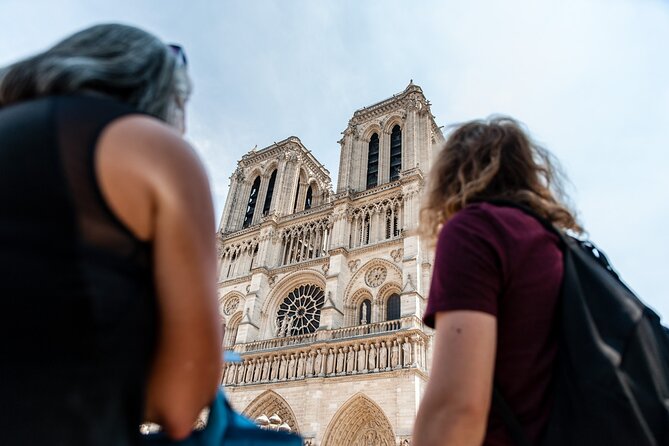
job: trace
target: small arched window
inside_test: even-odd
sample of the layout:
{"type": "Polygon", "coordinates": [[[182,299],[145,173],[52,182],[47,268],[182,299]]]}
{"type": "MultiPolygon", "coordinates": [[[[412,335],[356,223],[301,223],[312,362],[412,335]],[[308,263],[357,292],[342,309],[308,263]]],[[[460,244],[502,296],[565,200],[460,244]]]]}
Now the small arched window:
{"type": "Polygon", "coordinates": [[[386,305],[386,320],[390,321],[391,320],[395,320],[400,319],[400,296],[397,294],[392,294],[388,299],[386,305]]]}
{"type": "Polygon", "coordinates": [[[312,204],[313,192],[311,184],[307,189],[306,194],[304,210],[311,208],[312,204]]]}
{"type": "Polygon", "coordinates": [[[378,184],[378,172],[379,150],[379,137],[377,133],[375,133],[371,136],[368,148],[367,178],[366,188],[368,189],[374,187],[378,184]]]}
{"type": "Polygon", "coordinates": [[[229,278],[233,269],[237,255],[236,253],[237,252],[233,253],[230,259],[226,275],[226,278],[229,278]]]}
{"type": "Polygon", "coordinates": [[[249,269],[250,272],[254,267],[254,266],[258,252],[258,245],[256,245],[251,254],[251,261],[249,269]]]}
{"type": "Polygon", "coordinates": [[[359,310],[359,324],[363,325],[370,323],[371,317],[371,302],[369,299],[365,299],[360,305],[359,310]]]}
{"type": "Polygon", "coordinates": [[[272,198],[277,174],[276,168],[272,173],[269,181],[266,196],[263,207],[262,215],[265,216],[269,213],[271,205],[272,198]]]}
{"type": "Polygon", "coordinates": [[[392,130],[390,138],[390,182],[399,179],[399,175],[402,168],[402,133],[399,125],[395,125],[392,130]]]}
{"type": "Polygon", "coordinates": [[[251,191],[249,197],[245,215],[242,227],[245,228],[251,225],[253,218],[254,213],[258,198],[258,194],[260,185],[260,176],[257,176],[252,185],[251,191]]]}

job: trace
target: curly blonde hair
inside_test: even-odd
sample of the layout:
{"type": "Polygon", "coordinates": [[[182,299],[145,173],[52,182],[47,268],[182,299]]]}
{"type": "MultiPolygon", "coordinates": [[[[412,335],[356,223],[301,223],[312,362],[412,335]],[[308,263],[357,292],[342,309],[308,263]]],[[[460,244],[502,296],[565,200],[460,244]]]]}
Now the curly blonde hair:
{"type": "Polygon", "coordinates": [[[549,152],[532,141],[517,121],[509,117],[499,116],[484,120],[475,120],[459,125],[449,137],[443,149],[437,156],[428,178],[427,192],[420,213],[420,234],[433,243],[441,226],[460,210],[474,202],[497,200],[510,201],[527,207],[562,230],[568,229],[581,234],[582,229],[566,202],[567,198],[563,189],[562,175],[557,162],[549,152]]]}

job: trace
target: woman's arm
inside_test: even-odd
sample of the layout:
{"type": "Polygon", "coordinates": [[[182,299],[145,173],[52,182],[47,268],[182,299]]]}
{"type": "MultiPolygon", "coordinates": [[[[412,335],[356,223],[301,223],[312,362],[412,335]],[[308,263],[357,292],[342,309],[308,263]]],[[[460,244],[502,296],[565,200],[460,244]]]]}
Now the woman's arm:
{"type": "Polygon", "coordinates": [[[205,172],[195,153],[175,131],[156,119],[140,116],[130,116],[113,123],[102,135],[98,149],[96,167],[103,192],[111,207],[139,238],[153,242],[154,272],[160,322],[156,355],[149,380],[145,413],[149,420],[161,424],[172,438],[178,439],[188,435],[200,410],[212,400],[220,378],[221,364],[221,338],[216,296],[216,281],[215,230],[211,194],[205,172]]]}
{"type": "Polygon", "coordinates": [[[436,319],[432,366],[427,387],[423,396],[414,428],[413,437],[415,446],[469,446],[480,445],[484,438],[491,398],[495,356],[496,352],[496,318],[488,313],[472,311],[437,312],[436,319]]]}

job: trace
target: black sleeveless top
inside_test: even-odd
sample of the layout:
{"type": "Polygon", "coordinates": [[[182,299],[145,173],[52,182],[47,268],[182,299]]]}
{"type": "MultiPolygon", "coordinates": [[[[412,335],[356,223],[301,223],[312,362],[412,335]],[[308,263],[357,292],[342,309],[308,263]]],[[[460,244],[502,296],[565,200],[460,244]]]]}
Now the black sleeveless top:
{"type": "Polygon", "coordinates": [[[100,134],[111,121],[136,111],[112,100],[80,96],[65,96],[36,99],[0,109],[0,445],[130,445],[138,442],[148,370],[153,356],[157,328],[151,264],[151,246],[138,240],[109,208],[99,188],[94,167],[95,148],[100,134]]]}

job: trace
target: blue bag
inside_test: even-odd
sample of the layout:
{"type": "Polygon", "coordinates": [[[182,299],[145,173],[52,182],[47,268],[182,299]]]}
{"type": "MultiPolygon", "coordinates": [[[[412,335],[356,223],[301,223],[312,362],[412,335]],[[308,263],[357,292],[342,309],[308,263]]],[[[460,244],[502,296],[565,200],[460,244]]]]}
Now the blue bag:
{"type": "Polygon", "coordinates": [[[261,429],[250,420],[237,413],[232,409],[221,390],[219,390],[211,406],[207,426],[202,430],[194,431],[189,437],[180,441],[171,440],[164,432],[153,433],[142,436],[142,446],[285,446],[302,446],[302,440],[298,435],[261,429]]]}

